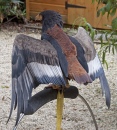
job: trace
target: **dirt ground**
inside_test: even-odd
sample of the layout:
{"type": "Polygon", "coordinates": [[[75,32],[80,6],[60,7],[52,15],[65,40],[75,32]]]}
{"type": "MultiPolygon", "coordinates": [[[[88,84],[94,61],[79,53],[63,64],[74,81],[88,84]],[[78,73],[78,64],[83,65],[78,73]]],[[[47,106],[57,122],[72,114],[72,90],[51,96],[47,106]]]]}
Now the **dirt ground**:
{"type": "MultiPolygon", "coordinates": [[[[91,107],[94,113],[96,120],[98,124],[99,130],[117,130],[117,55],[108,54],[107,58],[109,65],[109,69],[105,71],[110,87],[112,96],[111,101],[111,108],[108,110],[105,104],[105,100],[102,96],[101,88],[100,85],[99,80],[97,80],[91,84],[87,86],[82,85],[80,86],[75,82],[72,81],[71,84],[77,86],[79,89],[80,93],[87,101],[91,107]]],[[[1,31],[0,32],[0,130],[12,130],[13,127],[15,123],[15,120],[16,112],[13,112],[13,114],[8,124],[6,124],[7,119],[9,114],[11,98],[11,57],[12,47],[15,36],[19,34],[17,31],[11,31],[3,30],[1,31]]],[[[87,108],[80,98],[77,97],[76,99],[65,99],[64,110],[62,124],[62,130],[95,130],[94,124],[92,120],[91,116],[87,108]]],[[[47,104],[41,108],[34,114],[30,116],[25,116],[22,120],[18,127],[18,130],[55,130],[56,120],[56,101],[51,101],[51,102],[47,104]]],[[[36,38],[40,38],[40,37],[39,33],[35,33],[31,32],[33,33],[25,33],[25,34],[36,38]]],[[[39,91],[44,88],[42,87],[38,87],[35,91],[39,91]]],[[[96,47],[98,51],[99,46],[97,44],[96,47]]]]}

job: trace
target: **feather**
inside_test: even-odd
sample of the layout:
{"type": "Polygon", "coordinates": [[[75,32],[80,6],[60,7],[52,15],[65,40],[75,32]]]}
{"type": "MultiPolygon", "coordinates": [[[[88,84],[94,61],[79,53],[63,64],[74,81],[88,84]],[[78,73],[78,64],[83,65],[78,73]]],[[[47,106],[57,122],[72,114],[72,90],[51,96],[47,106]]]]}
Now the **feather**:
{"type": "Polygon", "coordinates": [[[84,50],[80,43],[73,37],[69,36],[70,39],[72,43],[76,46],[77,52],[77,58],[80,63],[82,66],[86,71],[88,74],[89,69],[88,71],[88,67],[87,62],[84,56],[85,54],[84,50]]]}
{"type": "Polygon", "coordinates": [[[99,78],[101,84],[103,96],[104,94],[106,99],[106,104],[108,107],[109,109],[110,105],[110,101],[111,97],[110,90],[106,77],[102,66],[97,54],[96,55],[96,56],[93,61],[92,59],[89,63],[88,61],[89,70],[89,74],[93,81],[94,80],[97,78],[99,78]]]}
{"type": "Polygon", "coordinates": [[[85,54],[84,54],[87,61],[87,62],[93,59],[94,59],[94,58],[96,55],[96,50],[95,50],[93,42],[91,38],[83,27],[79,27],[78,30],[77,34],[73,36],[82,46],[85,52],[85,54]]]}
{"type": "Polygon", "coordinates": [[[99,78],[102,89],[102,93],[105,94],[106,102],[106,106],[107,104],[108,108],[110,107],[111,97],[110,90],[107,79],[106,78],[102,65],[99,59],[95,49],[94,46],[93,42],[88,34],[84,28],[80,27],[78,29],[78,33],[74,36],[73,37],[77,39],[84,49],[85,53],[85,57],[87,62],[89,71],[88,73],[93,81],[97,78],[99,78]]]}
{"type": "Polygon", "coordinates": [[[45,40],[41,40],[35,39],[31,37],[21,34],[15,38],[15,39],[13,47],[12,58],[12,93],[11,108],[8,120],[8,122],[10,118],[12,113],[13,108],[16,109],[17,107],[17,114],[15,127],[17,125],[22,113],[24,113],[27,107],[28,103],[28,101],[31,97],[32,92],[33,88],[35,88],[40,84],[47,84],[52,83],[56,85],[65,86],[66,84],[61,68],[59,64],[59,61],[56,50],[53,47],[49,42],[45,40]]]}
{"type": "Polygon", "coordinates": [[[103,70],[102,66],[97,54],[96,53],[96,57],[92,60],[88,62],[89,72],[89,74],[93,81],[97,78],[102,74],[103,70]]]}
{"type": "Polygon", "coordinates": [[[60,46],[55,39],[46,33],[43,33],[41,37],[42,41],[44,39],[50,42],[52,46],[56,49],[59,60],[60,65],[65,76],[68,77],[68,63],[66,58],[62,51],[61,47],[60,46]]]}
{"type": "MultiPolygon", "coordinates": [[[[77,82],[81,84],[81,83],[85,83],[92,82],[92,81],[85,69],[84,69],[77,59],[77,57],[79,57],[77,53],[76,47],[71,41],[67,35],[63,32],[63,30],[56,25],[52,28],[47,30],[47,34],[49,35],[54,39],[55,39],[60,46],[62,50],[62,52],[65,56],[68,63],[68,78],[71,79],[75,79],[76,81],[77,82]]],[[[83,56],[83,53],[82,54],[83,56]]]]}
{"type": "Polygon", "coordinates": [[[103,91],[103,95],[105,95],[106,100],[106,104],[108,107],[109,108],[110,108],[111,100],[110,102],[111,97],[109,85],[105,75],[104,71],[103,71],[99,78],[100,80],[101,86],[103,91]]]}
{"type": "Polygon", "coordinates": [[[42,32],[46,32],[48,28],[50,28],[54,27],[55,23],[56,24],[61,28],[63,27],[63,21],[61,15],[57,12],[51,10],[47,10],[42,12],[38,15],[41,15],[42,17],[42,32]]]}

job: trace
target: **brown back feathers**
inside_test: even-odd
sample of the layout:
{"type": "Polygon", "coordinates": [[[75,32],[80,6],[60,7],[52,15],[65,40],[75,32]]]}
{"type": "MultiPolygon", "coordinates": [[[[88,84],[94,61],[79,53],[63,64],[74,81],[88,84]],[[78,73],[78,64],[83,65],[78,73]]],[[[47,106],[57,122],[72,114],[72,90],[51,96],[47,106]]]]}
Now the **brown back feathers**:
{"type": "Polygon", "coordinates": [[[66,57],[68,64],[68,75],[69,77],[67,78],[71,79],[75,79],[77,81],[75,82],[82,83],[92,82],[92,81],[90,77],[85,70],[81,65],[77,59],[77,55],[78,57],[75,45],[71,42],[69,38],[63,31],[63,30],[56,25],[52,28],[47,30],[47,33],[53,37],[58,43],[61,46],[62,50],[66,57]]]}

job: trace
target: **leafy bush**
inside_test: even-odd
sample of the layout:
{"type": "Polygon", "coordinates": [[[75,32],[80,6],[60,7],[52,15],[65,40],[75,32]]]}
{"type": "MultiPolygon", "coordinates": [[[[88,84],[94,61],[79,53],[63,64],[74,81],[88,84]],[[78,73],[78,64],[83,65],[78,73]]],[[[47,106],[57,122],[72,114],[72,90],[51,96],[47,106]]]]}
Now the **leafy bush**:
{"type": "Polygon", "coordinates": [[[26,13],[26,11],[24,7],[24,2],[23,2],[20,0],[0,0],[0,9],[1,19],[0,17],[2,23],[4,18],[8,18],[8,16],[14,16],[18,18],[23,18],[23,20],[26,13]]]}
{"type": "Polygon", "coordinates": [[[110,30],[103,30],[99,32],[102,33],[101,37],[100,35],[100,40],[101,46],[99,54],[101,55],[103,64],[107,64],[106,65],[108,69],[108,64],[106,60],[106,53],[110,53],[110,52],[114,54],[117,52],[117,32],[110,30]],[[103,35],[105,36],[105,40],[103,40],[103,35]]]}
{"type": "Polygon", "coordinates": [[[97,6],[97,16],[103,15],[102,16],[106,13],[107,13],[107,20],[109,16],[113,17],[112,22],[111,20],[111,25],[109,25],[109,30],[103,30],[101,31],[102,35],[100,37],[101,46],[100,53],[102,57],[102,62],[106,64],[108,67],[108,65],[106,61],[106,54],[108,51],[108,53],[112,52],[114,55],[116,51],[117,53],[117,19],[116,15],[117,5],[117,0],[92,0],[92,2],[98,2],[98,5],[102,3],[104,4],[102,8],[99,9],[98,7],[100,6],[97,6]],[[103,40],[103,35],[105,35],[105,40],[103,40]]]}
{"type": "MultiPolygon", "coordinates": [[[[107,14],[107,19],[109,16],[113,16],[112,17],[116,15],[117,7],[117,0],[92,0],[92,2],[96,2],[97,1],[99,6],[100,3],[104,3],[105,5],[104,6],[97,10],[97,16],[104,15],[106,12],[107,14]]],[[[117,17],[114,17],[111,23],[112,30],[116,30],[117,28],[117,17]]]]}

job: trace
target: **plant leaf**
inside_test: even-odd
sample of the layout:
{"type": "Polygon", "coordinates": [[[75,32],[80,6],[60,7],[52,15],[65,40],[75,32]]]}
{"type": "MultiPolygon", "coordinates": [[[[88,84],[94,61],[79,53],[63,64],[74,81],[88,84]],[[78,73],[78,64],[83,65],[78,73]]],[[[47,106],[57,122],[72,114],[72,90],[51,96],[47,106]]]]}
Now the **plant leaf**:
{"type": "Polygon", "coordinates": [[[109,0],[105,7],[105,10],[106,12],[110,12],[111,8],[111,2],[109,0]]]}
{"type": "Polygon", "coordinates": [[[115,30],[117,29],[117,17],[113,19],[112,22],[112,29],[115,30]]]}
{"type": "Polygon", "coordinates": [[[113,8],[110,14],[112,16],[114,16],[116,12],[116,8],[113,8]]]}

